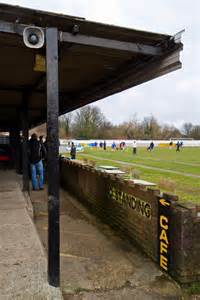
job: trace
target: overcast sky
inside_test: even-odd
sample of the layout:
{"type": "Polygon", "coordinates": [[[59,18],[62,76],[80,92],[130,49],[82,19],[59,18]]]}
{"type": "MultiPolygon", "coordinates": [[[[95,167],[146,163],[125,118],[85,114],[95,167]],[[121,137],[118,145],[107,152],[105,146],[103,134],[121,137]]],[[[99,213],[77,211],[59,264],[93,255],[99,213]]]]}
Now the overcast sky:
{"type": "Polygon", "coordinates": [[[200,1],[196,0],[141,0],[137,1],[131,0],[41,0],[5,0],[1,2],[11,4],[15,4],[27,7],[84,17],[87,19],[132,28],[150,31],[170,34],[172,35],[185,28],[183,36],[184,49],[181,55],[181,60],[184,68],[136,87],[115,95],[96,102],[102,111],[109,120],[116,124],[130,119],[136,112],[138,119],[142,119],[145,116],[153,115],[161,122],[175,125],[180,127],[183,122],[191,122],[194,124],[200,124],[200,62],[199,56],[200,52],[200,39],[199,35],[200,25],[199,10],[200,12],[200,1]]]}

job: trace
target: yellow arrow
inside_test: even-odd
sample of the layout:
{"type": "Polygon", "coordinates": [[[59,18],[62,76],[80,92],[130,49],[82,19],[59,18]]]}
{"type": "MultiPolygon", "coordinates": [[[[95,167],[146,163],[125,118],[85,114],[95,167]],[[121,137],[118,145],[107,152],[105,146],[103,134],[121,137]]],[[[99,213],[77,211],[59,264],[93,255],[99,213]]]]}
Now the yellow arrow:
{"type": "Polygon", "coordinates": [[[159,202],[164,206],[170,206],[170,203],[168,202],[164,199],[160,199],[159,202]]]}

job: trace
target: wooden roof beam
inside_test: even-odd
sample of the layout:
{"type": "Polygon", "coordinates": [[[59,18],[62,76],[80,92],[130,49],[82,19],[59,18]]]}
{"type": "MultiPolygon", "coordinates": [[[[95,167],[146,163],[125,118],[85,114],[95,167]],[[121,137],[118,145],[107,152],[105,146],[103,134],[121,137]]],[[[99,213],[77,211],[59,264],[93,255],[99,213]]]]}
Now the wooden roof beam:
{"type": "MultiPolygon", "coordinates": [[[[59,40],[62,42],[66,42],[74,44],[104,48],[110,49],[135,53],[154,56],[158,56],[162,55],[163,51],[162,52],[162,47],[158,45],[156,46],[149,45],[141,43],[137,43],[129,42],[98,37],[85,35],[77,33],[78,34],[73,34],[68,32],[64,32],[60,31],[59,36],[59,40]]],[[[9,33],[13,33],[17,34],[22,35],[24,28],[31,25],[20,24],[17,22],[13,23],[0,20],[0,32],[9,33]]]]}
{"type": "Polygon", "coordinates": [[[29,25],[20,24],[16,21],[17,22],[9,22],[1,20],[0,21],[0,32],[2,33],[17,34],[22,35],[23,33],[24,28],[28,26],[29,25]]]}
{"type": "Polygon", "coordinates": [[[147,55],[158,56],[162,55],[163,52],[161,47],[160,46],[156,46],[148,45],[141,43],[137,43],[122,41],[96,37],[79,34],[74,34],[67,32],[60,32],[60,40],[61,42],[65,42],[82,45],[88,46],[92,46],[97,47],[123,51],[135,53],[147,55]]]}
{"type": "MultiPolygon", "coordinates": [[[[17,106],[16,105],[12,105],[12,104],[10,105],[6,105],[0,106],[0,115],[5,113],[6,112],[15,112],[15,114],[17,110],[19,110],[21,104],[17,106]]],[[[40,112],[44,110],[43,108],[39,107],[29,107],[29,109],[28,107],[29,111],[38,112],[38,111],[40,112]]]]}
{"type": "MultiPolygon", "coordinates": [[[[182,49],[182,44],[178,44],[176,50],[172,51],[163,58],[148,58],[148,60],[142,62],[137,65],[131,65],[129,62],[129,66],[125,65],[124,69],[116,70],[115,74],[118,74],[105,79],[105,81],[96,83],[89,91],[87,90],[80,91],[79,93],[73,95],[67,100],[69,105],[67,109],[63,111],[63,114],[72,111],[92,102],[102,99],[111,95],[122,91],[129,88],[163,75],[181,68],[181,63],[179,60],[179,53],[182,49]],[[130,83],[127,83],[130,81],[127,79],[131,79],[130,83]]],[[[65,101],[64,94],[63,96],[63,101],[65,101]]]]}

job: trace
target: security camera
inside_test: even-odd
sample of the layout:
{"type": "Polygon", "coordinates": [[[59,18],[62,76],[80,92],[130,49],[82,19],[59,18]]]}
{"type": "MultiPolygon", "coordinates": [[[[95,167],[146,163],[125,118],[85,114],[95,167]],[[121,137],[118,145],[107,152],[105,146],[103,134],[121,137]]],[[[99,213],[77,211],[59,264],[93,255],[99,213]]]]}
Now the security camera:
{"type": "Polygon", "coordinates": [[[33,26],[27,26],[29,27],[25,27],[23,33],[23,39],[24,43],[27,47],[32,48],[38,49],[43,47],[44,46],[45,38],[44,31],[42,28],[33,26]]]}

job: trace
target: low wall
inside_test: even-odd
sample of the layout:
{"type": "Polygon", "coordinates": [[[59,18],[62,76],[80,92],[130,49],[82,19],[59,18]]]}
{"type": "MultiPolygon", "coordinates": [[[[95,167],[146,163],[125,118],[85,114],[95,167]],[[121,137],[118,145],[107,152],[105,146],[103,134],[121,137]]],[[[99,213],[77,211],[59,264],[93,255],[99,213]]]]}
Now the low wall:
{"type": "MultiPolygon", "coordinates": [[[[65,147],[69,145],[67,144],[73,142],[75,143],[75,145],[79,144],[85,147],[86,146],[88,146],[94,144],[95,142],[99,145],[100,142],[104,142],[104,140],[86,140],[66,139],[60,139],[60,145],[65,147]]],[[[179,138],[181,139],[173,140],[173,142],[174,146],[177,142],[179,140],[183,141],[183,146],[186,147],[200,147],[200,140],[188,140],[183,139],[179,138]]],[[[131,147],[133,146],[133,139],[126,140],[120,139],[114,139],[109,140],[105,140],[108,147],[112,147],[111,146],[114,140],[116,144],[119,145],[120,142],[125,142],[126,146],[131,147]]],[[[137,146],[140,147],[148,147],[152,140],[137,140],[137,146]]],[[[161,144],[169,147],[169,144],[171,140],[153,140],[155,146],[160,146],[161,144]]]]}
{"type": "Polygon", "coordinates": [[[188,283],[200,280],[200,255],[198,255],[200,248],[200,207],[196,206],[183,206],[177,202],[175,197],[164,194],[162,195],[159,190],[145,189],[138,185],[135,185],[114,175],[109,175],[97,170],[92,167],[84,165],[68,160],[62,159],[60,167],[61,179],[61,185],[73,194],[96,215],[113,228],[125,238],[136,244],[139,248],[160,265],[163,270],[171,274],[177,280],[182,283],[188,283]]]}

